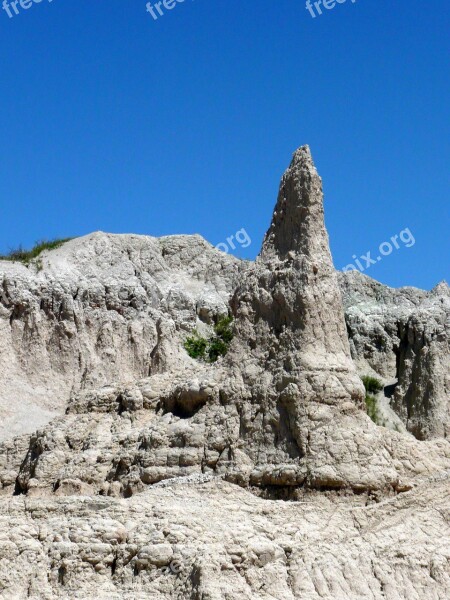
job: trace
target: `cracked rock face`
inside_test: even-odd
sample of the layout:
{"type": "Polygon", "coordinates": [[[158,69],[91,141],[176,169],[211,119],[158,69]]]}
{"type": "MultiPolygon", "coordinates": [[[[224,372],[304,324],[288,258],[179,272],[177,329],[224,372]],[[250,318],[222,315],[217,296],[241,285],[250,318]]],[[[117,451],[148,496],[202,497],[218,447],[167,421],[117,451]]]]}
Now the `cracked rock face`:
{"type": "Polygon", "coordinates": [[[447,439],[448,386],[448,287],[441,285],[429,294],[414,289],[392,290],[357,274],[337,275],[333,267],[324,223],[322,185],[307,146],[296,151],[282,180],[272,221],[257,259],[253,264],[220,254],[199,237],[155,238],[98,234],[75,240],[43,257],[43,270],[2,263],[2,361],[4,442],[0,446],[0,596],[7,598],[149,598],[206,600],[273,599],[447,598],[450,592],[449,553],[445,515],[449,508],[450,445],[447,439]],[[195,329],[208,336],[217,317],[229,313],[234,317],[234,337],[227,354],[214,365],[189,358],[182,341],[195,329]],[[388,408],[403,427],[404,434],[374,424],[365,413],[364,390],[359,374],[377,374],[391,391],[388,408]],[[20,413],[18,397],[25,399],[20,413]]]}
{"type": "Polygon", "coordinates": [[[378,503],[367,503],[365,497],[347,498],[315,493],[300,503],[263,500],[236,486],[216,479],[211,481],[185,481],[165,487],[153,486],[128,500],[94,497],[29,499],[17,496],[4,504],[0,517],[0,574],[1,596],[4,600],[55,598],[115,600],[156,599],[179,600],[271,600],[418,599],[429,598],[446,600],[450,586],[448,565],[449,531],[445,516],[448,509],[448,481],[440,479],[425,482],[415,490],[378,503]]]}

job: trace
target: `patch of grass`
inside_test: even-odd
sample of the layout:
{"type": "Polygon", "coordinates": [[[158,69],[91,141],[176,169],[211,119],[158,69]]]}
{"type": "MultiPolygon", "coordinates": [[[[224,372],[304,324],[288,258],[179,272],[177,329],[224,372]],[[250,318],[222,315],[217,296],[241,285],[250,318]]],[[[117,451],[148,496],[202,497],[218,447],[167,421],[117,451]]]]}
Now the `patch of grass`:
{"type": "Polygon", "coordinates": [[[200,337],[196,331],[193,336],[187,338],[184,344],[184,347],[191,358],[212,363],[216,362],[218,358],[225,355],[233,338],[232,317],[225,316],[220,318],[214,327],[214,334],[208,338],[200,337]]]}
{"type": "Polygon", "coordinates": [[[383,390],[383,384],[377,378],[370,376],[364,376],[361,378],[367,393],[370,394],[376,394],[382,390],[383,390]]]}
{"type": "Polygon", "coordinates": [[[375,424],[381,425],[379,412],[376,399],[375,397],[368,394],[366,394],[365,399],[366,407],[366,411],[368,415],[375,424]]]}
{"type": "Polygon", "coordinates": [[[382,425],[382,420],[379,411],[376,398],[375,398],[374,394],[376,394],[383,390],[383,385],[381,381],[374,377],[367,375],[361,378],[365,388],[366,392],[365,401],[366,407],[366,411],[368,415],[374,423],[378,425],[382,425]]]}
{"type": "Polygon", "coordinates": [[[54,250],[74,238],[63,238],[65,239],[43,240],[38,242],[29,250],[25,250],[20,246],[16,249],[12,250],[6,255],[0,255],[0,260],[21,262],[26,265],[28,265],[35,259],[45,250],[54,250]]]}
{"type": "Polygon", "coordinates": [[[217,323],[214,328],[215,333],[217,338],[224,342],[225,344],[229,344],[233,338],[233,331],[232,324],[233,320],[232,317],[227,316],[219,319],[217,323]]]}

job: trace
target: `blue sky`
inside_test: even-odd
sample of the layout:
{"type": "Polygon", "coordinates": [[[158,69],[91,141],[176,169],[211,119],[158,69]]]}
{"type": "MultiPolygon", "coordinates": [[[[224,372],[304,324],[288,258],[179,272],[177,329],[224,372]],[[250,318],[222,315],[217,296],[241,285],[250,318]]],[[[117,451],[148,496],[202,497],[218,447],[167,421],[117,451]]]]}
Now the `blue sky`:
{"type": "Polygon", "coordinates": [[[365,272],[390,286],[413,285],[429,289],[444,278],[449,280],[449,49],[449,0],[359,0],[338,5],[313,19],[305,8],[305,0],[187,0],[155,21],[145,9],[146,0],[112,0],[106,1],[44,0],[12,18],[0,10],[1,79],[0,252],[44,238],[79,236],[96,230],[141,234],[200,233],[215,245],[244,227],[253,241],[248,248],[237,247],[235,254],[252,258],[258,253],[276,198],[280,177],[297,146],[308,143],[324,182],[326,220],[336,267],[341,268],[369,251],[376,257],[379,245],[408,227],[416,242],[409,249],[403,244],[365,272]]]}

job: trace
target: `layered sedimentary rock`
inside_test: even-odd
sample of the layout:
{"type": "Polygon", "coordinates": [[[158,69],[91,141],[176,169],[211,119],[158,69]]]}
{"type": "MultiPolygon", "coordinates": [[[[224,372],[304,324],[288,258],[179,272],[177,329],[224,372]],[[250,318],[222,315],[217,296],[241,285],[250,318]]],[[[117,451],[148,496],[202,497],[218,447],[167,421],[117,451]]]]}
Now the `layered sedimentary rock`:
{"type": "Polygon", "coordinates": [[[16,380],[34,383],[38,366],[48,369],[47,391],[61,415],[31,434],[6,440],[0,447],[0,519],[0,593],[6,598],[189,598],[196,600],[294,598],[317,599],[447,598],[450,588],[448,545],[443,544],[450,465],[450,443],[432,431],[447,389],[444,286],[431,295],[413,290],[394,291],[355,275],[339,278],[333,268],[323,216],[322,185],[307,147],[299,148],[282,179],[274,215],[258,259],[252,264],[221,255],[199,238],[150,238],[95,235],[69,244],[44,258],[42,272],[30,275],[12,265],[3,280],[7,295],[3,306],[10,321],[10,346],[15,344],[16,380]],[[392,401],[401,419],[404,406],[414,406],[415,414],[432,442],[376,426],[366,414],[360,374],[368,369],[386,380],[399,378],[392,401]],[[234,337],[227,354],[214,365],[188,357],[182,342],[195,328],[206,335],[215,319],[229,312],[234,318],[234,337]],[[52,362],[53,345],[74,321],[75,327],[59,354],[77,359],[52,362]],[[73,296],[69,311],[62,302],[41,303],[58,284],[73,296]],[[38,346],[33,370],[17,350],[30,338],[38,346]],[[15,303],[26,297],[27,277],[34,281],[26,311],[18,315],[15,303]],[[98,345],[103,323],[109,332],[108,343],[98,345]],[[400,314],[393,309],[399,300],[405,308],[400,314]],[[68,379],[57,396],[57,382],[68,379]]]}

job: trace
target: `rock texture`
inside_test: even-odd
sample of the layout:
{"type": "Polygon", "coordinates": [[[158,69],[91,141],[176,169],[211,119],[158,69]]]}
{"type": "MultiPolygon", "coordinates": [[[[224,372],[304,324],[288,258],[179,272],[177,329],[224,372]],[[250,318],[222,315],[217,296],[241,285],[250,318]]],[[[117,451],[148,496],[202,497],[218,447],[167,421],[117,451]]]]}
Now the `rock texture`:
{"type": "Polygon", "coordinates": [[[16,421],[20,436],[7,435],[0,447],[0,596],[7,598],[152,598],[214,600],[237,598],[276,599],[447,598],[450,592],[449,549],[445,519],[449,509],[450,444],[436,427],[448,407],[447,289],[443,284],[430,294],[410,289],[395,291],[353,274],[338,277],[333,267],[324,223],[322,185],[307,146],[297,150],[282,180],[273,218],[258,259],[252,264],[220,254],[198,237],[153,238],[96,234],[74,241],[43,257],[43,270],[33,273],[23,267],[3,264],[3,302],[5,411],[18,401],[17,389],[39,415],[36,432],[20,413],[16,421]],[[394,381],[389,408],[419,438],[375,425],[366,414],[360,374],[369,370],[394,381]],[[195,328],[206,334],[216,318],[229,312],[234,318],[234,337],[227,355],[212,365],[189,358],[182,341],[195,328]],[[52,410],[60,416],[48,422],[52,410]]]}
{"type": "Polygon", "coordinates": [[[198,319],[208,324],[216,313],[227,312],[228,298],[237,283],[239,273],[245,271],[246,263],[216,251],[199,236],[173,236],[158,239],[144,236],[95,234],[69,241],[59,249],[43,254],[38,267],[0,261],[0,441],[13,434],[29,433],[64,411],[71,394],[81,389],[90,389],[116,381],[130,381],[172,367],[177,368],[185,360],[185,353],[180,351],[180,334],[192,328],[198,319]]]}
{"type": "Polygon", "coordinates": [[[340,274],[340,280],[345,306],[345,315],[353,358],[361,374],[375,374],[386,383],[386,393],[390,400],[390,405],[409,431],[419,439],[450,438],[450,289],[444,281],[428,293],[414,288],[392,289],[382,285],[359,273],[340,274]]]}
{"type": "Polygon", "coordinates": [[[163,487],[153,486],[128,500],[96,497],[29,499],[22,496],[3,502],[0,518],[0,595],[5,600],[33,599],[166,600],[353,600],[421,600],[428,598],[447,600],[450,587],[450,540],[448,522],[448,478],[441,477],[425,482],[413,491],[375,503],[368,503],[365,496],[347,498],[315,493],[300,502],[286,502],[261,499],[238,487],[220,480],[180,482],[163,487]]]}

